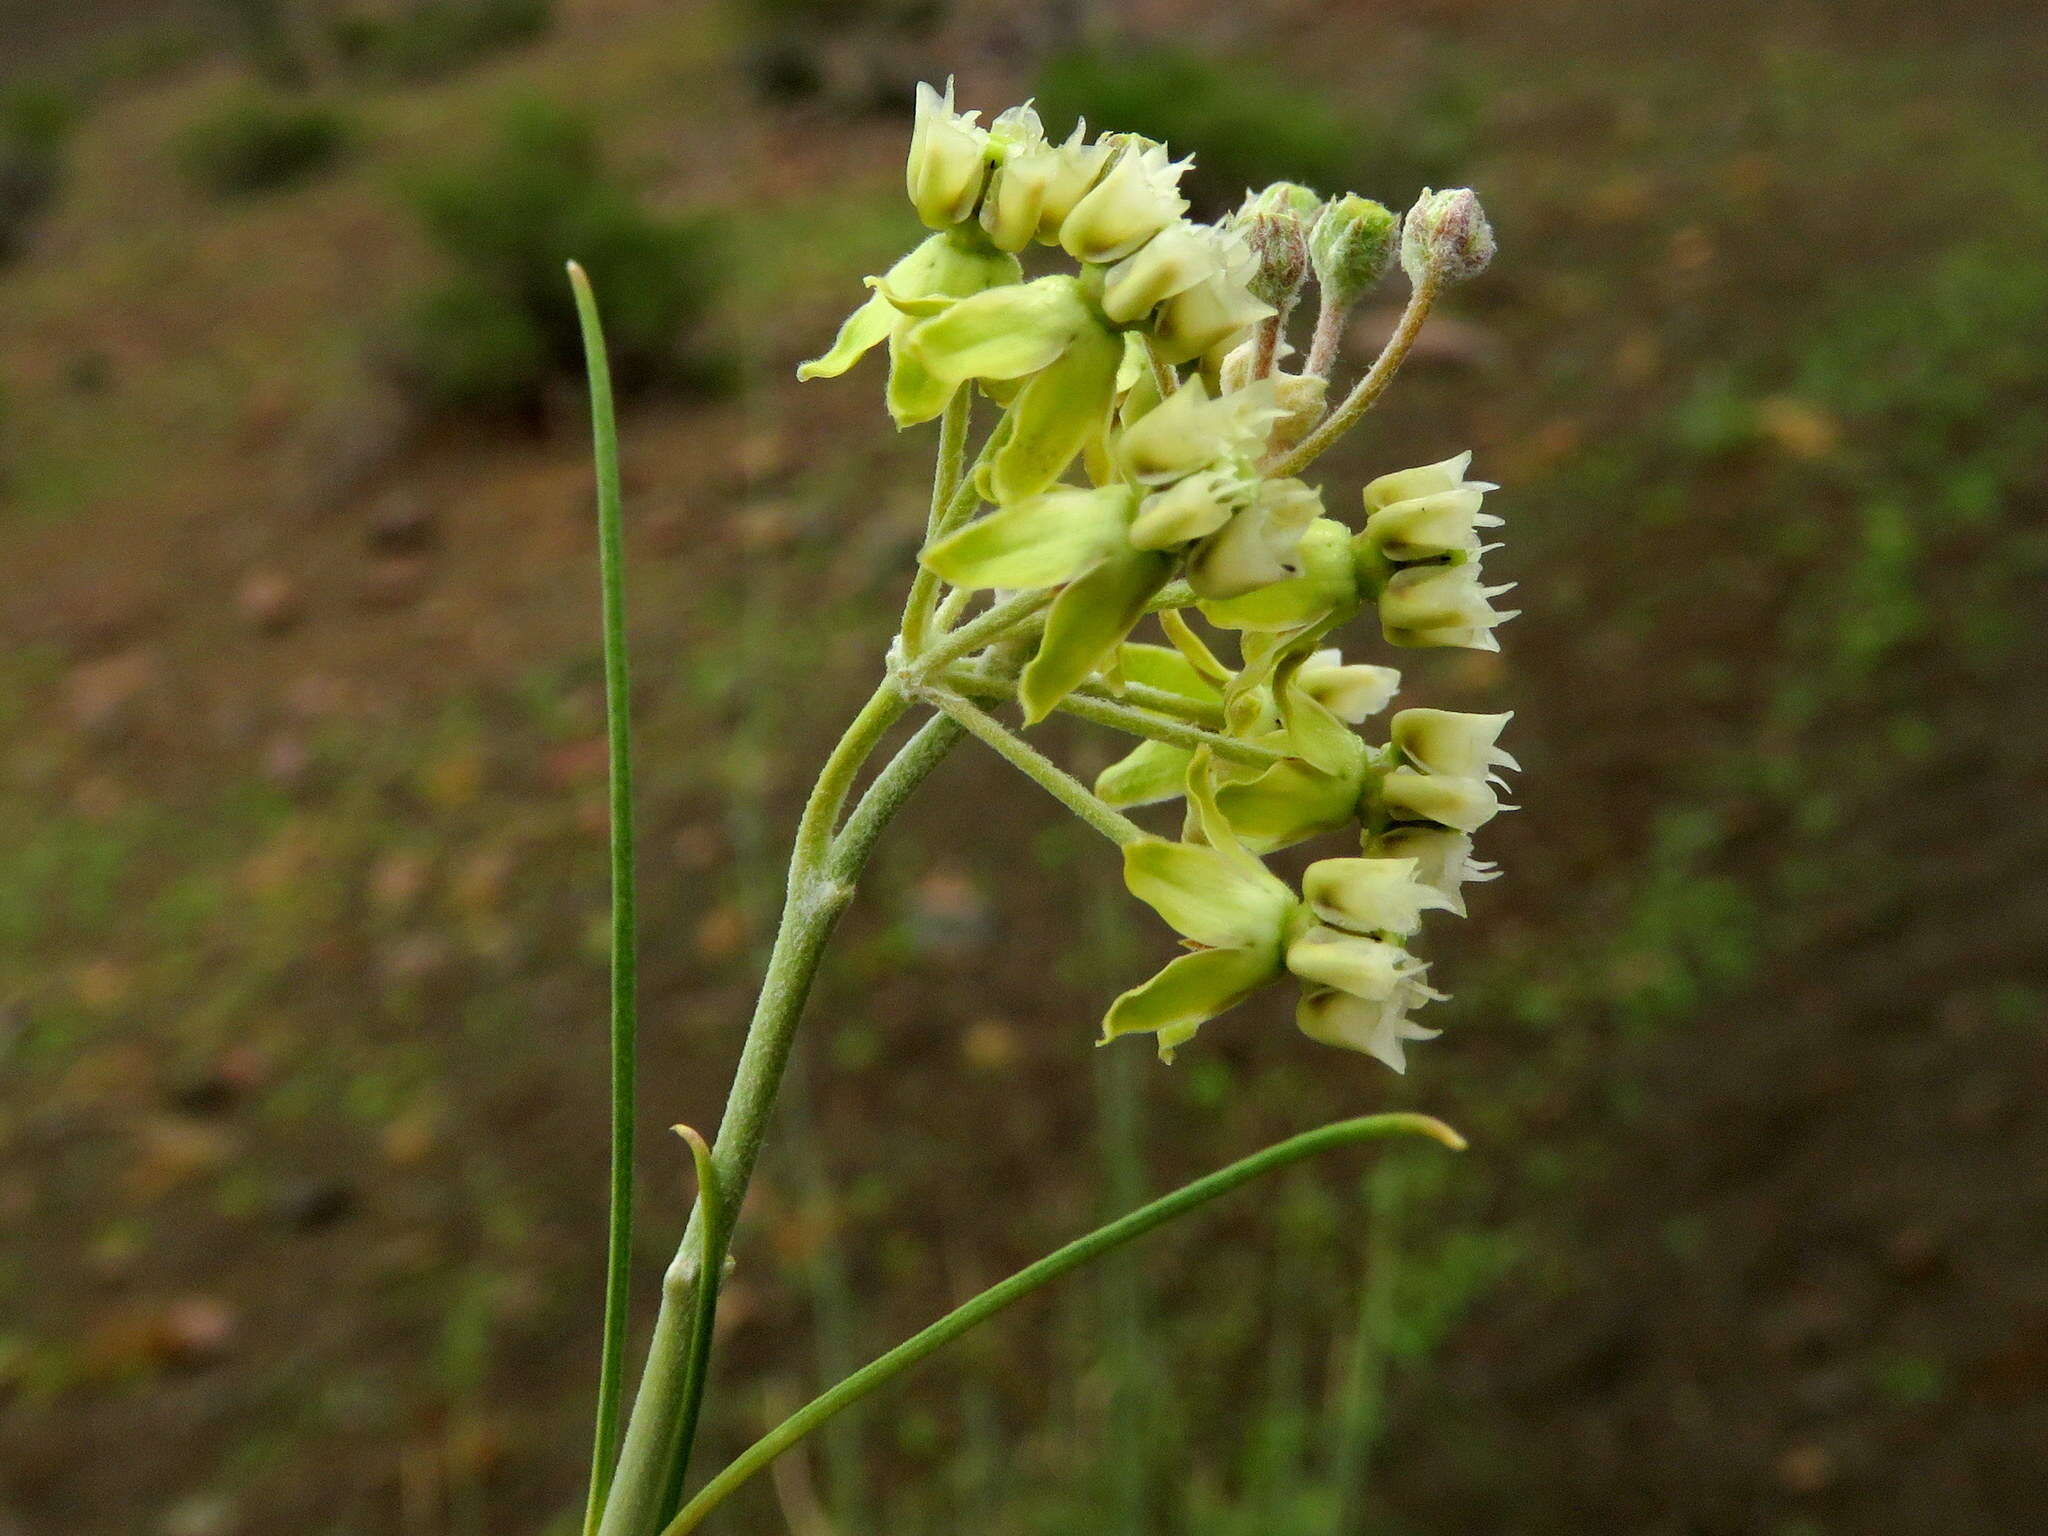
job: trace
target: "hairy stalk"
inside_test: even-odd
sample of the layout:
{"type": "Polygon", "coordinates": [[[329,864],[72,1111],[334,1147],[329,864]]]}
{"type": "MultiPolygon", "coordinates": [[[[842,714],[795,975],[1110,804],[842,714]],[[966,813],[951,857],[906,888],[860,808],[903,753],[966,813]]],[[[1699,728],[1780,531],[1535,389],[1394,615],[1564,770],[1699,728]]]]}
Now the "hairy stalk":
{"type": "MultiPolygon", "coordinates": [[[[1207,746],[1218,758],[1258,767],[1269,767],[1288,759],[1285,752],[1217,734],[1181,720],[1091,694],[1073,693],[1064,697],[1056,708],[1077,718],[1136,736],[1194,750],[1207,746]]],[[[1016,697],[1016,685],[1008,680],[969,668],[953,668],[943,678],[947,686],[963,694],[1008,699],[1016,697]]]]}
{"type": "Polygon", "coordinates": [[[596,302],[585,272],[573,262],[567,267],[585,347],[592,412],[599,534],[603,651],[607,724],[611,907],[610,960],[610,1169],[605,1299],[592,1467],[584,1523],[586,1535],[595,1531],[607,1499],[618,1450],[632,1248],[635,1109],[637,938],[629,678],[624,605],[622,499],[617,428],[606,346],[596,302]]]}
{"type": "Polygon", "coordinates": [[[1148,834],[1141,827],[1106,804],[1081,783],[968,700],[945,689],[932,688],[928,696],[931,703],[1056,798],[1086,824],[1120,846],[1147,838],[1148,834]]]}
{"type": "Polygon", "coordinates": [[[1427,275],[1414,287],[1394,332],[1376,360],[1339,407],[1296,446],[1263,465],[1264,472],[1275,477],[1297,475],[1355,424],[1391,383],[1413,345],[1443,286],[1441,279],[1427,275]]]}
{"type": "MultiPolygon", "coordinates": [[[[965,489],[966,445],[971,415],[972,389],[956,389],[941,418],[939,443],[925,541],[927,546],[946,531],[955,498],[965,489]]],[[[902,647],[907,656],[917,656],[925,646],[940,585],[936,574],[920,562],[915,571],[901,626],[902,647]]]]}
{"type": "Polygon", "coordinates": [[[1016,593],[992,607],[933,645],[926,654],[913,658],[917,674],[927,678],[936,675],[949,665],[984,648],[1011,630],[1037,617],[1057,597],[1057,588],[1016,593]]]}
{"type": "Polygon", "coordinates": [[[1055,1279],[1258,1177],[1335,1147],[1390,1136],[1423,1135],[1459,1151],[1464,1140],[1440,1121],[1418,1114],[1387,1114],[1338,1122],[1285,1140],[1181,1188],[1069,1244],[984,1291],[803,1407],[748,1449],[705,1485],[662,1532],[660,1536],[686,1536],[745,1482],[816,1428],[969,1330],[1055,1279]]]}
{"type": "Polygon", "coordinates": [[[1304,369],[1308,375],[1325,378],[1330,376],[1341,350],[1345,329],[1352,312],[1352,306],[1332,304],[1326,298],[1320,307],[1304,369]]]}
{"type": "MultiPolygon", "coordinates": [[[[1224,712],[1221,703],[1193,698],[1149,685],[1126,681],[1119,692],[1111,694],[1102,686],[1086,683],[1071,696],[1134,706],[1169,719],[1215,731],[1224,725],[1224,712]]],[[[1013,688],[1014,678],[978,662],[965,662],[949,667],[941,680],[972,685],[961,690],[975,693],[998,684],[1013,688]]]]}

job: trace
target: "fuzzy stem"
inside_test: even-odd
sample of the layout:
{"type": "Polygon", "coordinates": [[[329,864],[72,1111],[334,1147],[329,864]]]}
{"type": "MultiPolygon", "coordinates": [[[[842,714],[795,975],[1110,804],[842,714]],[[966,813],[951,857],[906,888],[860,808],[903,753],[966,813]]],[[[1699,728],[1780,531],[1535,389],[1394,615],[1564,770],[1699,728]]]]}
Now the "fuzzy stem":
{"type": "Polygon", "coordinates": [[[1332,304],[1325,299],[1319,310],[1305,367],[1306,375],[1326,378],[1330,376],[1340,352],[1345,331],[1353,306],[1332,304]]]}
{"type": "Polygon", "coordinates": [[[752,1476],[823,1423],[981,1323],[1053,1280],[1254,1179],[1326,1150],[1372,1139],[1409,1134],[1427,1136],[1456,1151],[1466,1144],[1453,1129],[1430,1117],[1398,1112],[1343,1121],[1292,1137],[1184,1186],[1067,1245],[976,1296],[809,1403],[744,1452],[699,1491],[660,1536],[686,1536],[752,1476]]]}
{"type": "Polygon", "coordinates": [[[1016,593],[992,607],[933,645],[927,654],[913,658],[916,673],[923,677],[933,676],[952,663],[981,650],[1013,627],[1025,623],[1051,604],[1057,593],[1057,588],[1016,593]]]}
{"type": "Polygon", "coordinates": [[[1442,287],[1441,279],[1428,274],[1415,286],[1395,330],[1383,350],[1343,403],[1301,442],[1262,467],[1266,474],[1276,477],[1296,475],[1346,433],[1388,387],[1414,343],[1442,287]]]}
{"type": "MultiPolygon", "coordinates": [[[[804,811],[792,855],[783,914],[711,1156],[721,1208],[709,1214],[701,1198],[664,1280],[661,1303],[638,1392],[622,1443],[614,1484],[599,1527],[600,1536],[651,1536],[678,1506],[708,1369],[710,1287],[697,1284],[707,1260],[713,1272],[723,1264],[808,993],[830,932],[853,892],[852,880],[884,817],[879,801],[857,841],[835,848],[834,831],[861,766],[908,706],[893,681],[878,687],[828,758],[804,811]]],[[[914,773],[898,770],[886,805],[891,812],[940,755],[927,747],[914,773]]]]}
{"type": "MultiPolygon", "coordinates": [[[[1063,697],[1057,708],[1080,719],[1144,738],[1194,750],[1207,747],[1219,758],[1263,769],[1286,760],[1288,753],[1231,738],[1136,705],[1076,692],[1063,697]]],[[[964,694],[1008,699],[1016,697],[1015,683],[978,670],[956,667],[945,674],[944,683],[964,694]]]]}
{"type": "Polygon", "coordinates": [[[929,702],[1051,794],[1090,827],[1118,845],[1127,845],[1149,836],[1140,826],[1106,804],[1077,780],[965,698],[944,689],[933,688],[929,694],[929,702]]]}

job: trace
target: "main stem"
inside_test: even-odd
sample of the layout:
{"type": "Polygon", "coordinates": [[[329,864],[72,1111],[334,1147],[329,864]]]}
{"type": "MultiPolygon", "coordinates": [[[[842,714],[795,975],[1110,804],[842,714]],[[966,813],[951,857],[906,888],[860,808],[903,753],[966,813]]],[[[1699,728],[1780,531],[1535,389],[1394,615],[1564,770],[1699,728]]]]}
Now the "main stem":
{"type": "MultiPolygon", "coordinates": [[[[791,859],[783,915],[711,1155],[721,1201],[710,1217],[701,1198],[664,1280],[660,1306],[601,1526],[599,1536],[650,1536],[660,1529],[678,1503],[709,1364],[697,1325],[699,1263],[723,1264],[746,1188],[750,1181],[805,1002],[830,932],[851,896],[858,864],[833,856],[832,835],[862,765],[908,706],[892,682],[882,683],[833,750],[806,805],[791,859]]],[[[914,766],[927,772],[943,752],[927,752],[914,766]]]]}

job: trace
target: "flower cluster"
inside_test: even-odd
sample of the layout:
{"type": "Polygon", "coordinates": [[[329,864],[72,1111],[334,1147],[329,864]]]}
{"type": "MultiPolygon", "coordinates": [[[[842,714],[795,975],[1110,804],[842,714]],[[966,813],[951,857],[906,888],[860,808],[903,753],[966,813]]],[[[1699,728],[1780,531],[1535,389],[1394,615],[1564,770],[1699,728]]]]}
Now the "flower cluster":
{"type": "MultiPolygon", "coordinates": [[[[1147,739],[1097,778],[1089,803],[1123,828],[1126,884],[1183,936],[1192,950],[1114,1002],[1104,1035],[1151,1031],[1167,1056],[1209,1019],[1286,974],[1300,982],[1299,1026],[1313,1038],[1367,1052],[1401,1071],[1406,1042],[1433,1036],[1409,1015],[1438,994],[1408,946],[1429,909],[1464,914],[1463,886],[1494,873],[1472,857],[1471,834],[1499,811],[1500,734],[1509,717],[1410,708],[1394,713],[1378,746],[1356,729],[1388,708],[1401,683],[1392,667],[1346,661],[1325,639],[1368,607],[1392,646],[1496,649],[1502,587],[1482,584],[1487,484],[1465,479],[1470,454],[1379,477],[1365,486],[1360,526],[1326,514],[1321,490],[1298,473],[1384,386],[1436,294],[1485,267],[1493,237],[1470,191],[1428,192],[1404,220],[1356,193],[1329,200],[1291,183],[1265,188],[1217,224],[1191,222],[1177,183],[1189,162],[1134,134],[1050,138],[1030,105],[1005,111],[986,127],[954,106],[952,85],[919,89],[905,185],[929,237],[885,273],[803,377],[836,376],[886,342],[889,408],[900,427],[948,416],[984,395],[1002,409],[951,507],[936,505],[920,578],[954,590],[936,621],[942,634],[982,593],[1039,595],[974,677],[987,684],[999,659],[1027,722],[1090,705],[1147,739]],[[1401,336],[1334,411],[1326,399],[1347,313],[1398,260],[1414,291],[1401,336]],[[1297,895],[1262,856],[1349,828],[1361,852],[1310,864],[1297,895]],[[1120,811],[1184,797],[1189,809],[1178,840],[1141,834],[1120,811]],[[1291,313],[1312,279],[1321,299],[1313,346],[1299,359],[1286,339],[1291,313]],[[1056,247],[1076,268],[1027,278],[1020,252],[1056,247]],[[1194,631],[1191,614],[1236,645],[1233,665],[1194,631]],[[1169,645],[1131,638],[1157,612],[1169,645]]],[[[907,689],[944,689],[965,644],[937,664],[899,655],[907,689]]]]}

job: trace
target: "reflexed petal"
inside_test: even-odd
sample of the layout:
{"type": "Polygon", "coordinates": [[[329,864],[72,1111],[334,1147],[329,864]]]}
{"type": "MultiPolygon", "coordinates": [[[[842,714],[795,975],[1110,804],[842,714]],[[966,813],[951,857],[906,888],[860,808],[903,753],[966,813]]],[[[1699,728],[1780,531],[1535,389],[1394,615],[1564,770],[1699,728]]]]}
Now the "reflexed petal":
{"type": "Polygon", "coordinates": [[[1361,778],[1326,773],[1291,758],[1269,767],[1250,780],[1222,784],[1216,787],[1216,804],[1247,848],[1267,854],[1347,825],[1355,818],[1362,787],[1361,778]]]}
{"type": "Polygon", "coordinates": [[[1162,1059],[1170,1061],[1174,1051],[1191,1039],[1202,1024],[1232,1008],[1280,973],[1275,959],[1243,950],[1211,949],[1180,956],[1143,984],[1118,996],[1103,1021],[1103,1041],[1134,1032],[1156,1032],[1162,1059]]]}
{"type": "Polygon", "coordinates": [[[1020,697],[1029,724],[1043,719],[1065,695],[1109,662],[1172,572],[1172,558],[1162,554],[1134,551],[1111,557],[1069,584],[1053,603],[1038,650],[1020,678],[1020,697]]]}
{"type": "Polygon", "coordinates": [[[1244,504],[1256,484],[1230,470],[1206,470],[1188,476],[1146,498],[1129,532],[1134,548],[1165,549],[1203,538],[1224,526],[1244,504]]]}
{"type": "Polygon", "coordinates": [[[1124,879],[1131,893],[1154,908],[1176,931],[1200,944],[1214,948],[1242,946],[1277,956],[1294,897],[1286,885],[1261,867],[1249,868],[1221,849],[1199,844],[1148,839],[1124,846],[1124,879]]]}
{"type": "Polygon", "coordinates": [[[1452,555],[1475,557],[1481,550],[1480,528],[1500,526],[1501,518],[1481,512],[1483,493],[1477,486],[1468,485],[1398,502],[1370,514],[1363,534],[1369,546],[1396,563],[1430,560],[1452,555]]]}
{"type": "Polygon", "coordinates": [[[1180,798],[1185,792],[1185,781],[1192,755],[1191,750],[1159,741],[1144,741],[1099,774],[1094,785],[1095,794],[1113,807],[1122,809],[1180,798]]]}
{"type": "Polygon", "coordinates": [[[1296,687],[1344,721],[1355,725],[1383,710],[1399,689],[1401,678],[1397,669],[1371,664],[1342,664],[1340,651],[1332,648],[1314,652],[1303,662],[1295,676],[1296,687]]]}
{"type": "Polygon", "coordinates": [[[1011,504],[952,533],[924,553],[921,562],[953,585],[974,590],[991,588],[1036,589],[1069,581],[1122,547],[1136,493],[1132,487],[1118,486],[1094,490],[1061,488],[1011,504]]]}
{"type": "Polygon", "coordinates": [[[888,337],[900,318],[900,313],[881,292],[876,292],[843,322],[830,349],[823,355],[799,365],[797,375],[800,380],[837,377],[845,373],[870,350],[888,337]]]}
{"type": "Polygon", "coordinates": [[[1162,359],[1172,366],[1188,362],[1233,339],[1251,325],[1276,313],[1272,306],[1252,296],[1241,283],[1219,274],[1167,300],[1160,308],[1152,333],[1162,359]]]}
{"type": "Polygon", "coordinates": [[[1217,687],[1204,678],[1179,650],[1171,646],[1132,642],[1123,646],[1122,659],[1126,680],[1180,694],[1188,698],[1212,703],[1221,701],[1221,694],[1217,687]]]}
{"type": "Polygon", "coordinates": [[[1171,163],[1164,145],[1148,144],[1130,137],[1121,152],[1101,179],[1076,202],[1060,227],[1059,242],[1078,262],[1111,263],[1130,255],[1163,230],[1178,221],[1189,205],[1178,193],[1177,183],[1188,162],[1171,163]]]}
{"type": "Polygon", "coordinates": [[[933,420],[942,414],[960,385],[935,378],[919,358],[909,353],[902,344],[903,329],[900,325],[889,341],[890,371],[885,395],[886,405],[896,426],[901,429],[933,420]]]}
{"type": "Polygon", "coordinates": [[[1064,355],[1027,382],[1010,408],[1011,433],[990,459],[990,483],[997,501],[1005,503],[1038,493],[1057,480],[1091,439],[1105,432],[1113,402],[1115,376],[1122,357],[1121,339],[1092,323],[1073,337],[1064,355]]]}
{"type": "Polygon", "coordinates": [[[1374,836],[1367,846],[1367,855],[1376,859],[1414,861],[1416,878],[1445,897],[1447,909],[1460,916],[1468,915],[1461,888],[1464,883],[1482,883],[1499,877],[1494,864],[1472,859],[1473,841],[1468,834],[1442,828],[1422,826],[1396,826],[1374,836]]]}
{"type": "Polygon", "coordinates": [[[919,322],[908,332],[907,345],[936,376],[958,382],[974,379],[1015,379],[1037,372],[1059,358],[1080,331],[1094,324],[1074,278],[1055,275],[1032,282],[985,290],[951,305],[942,313],[919,322]]]}

